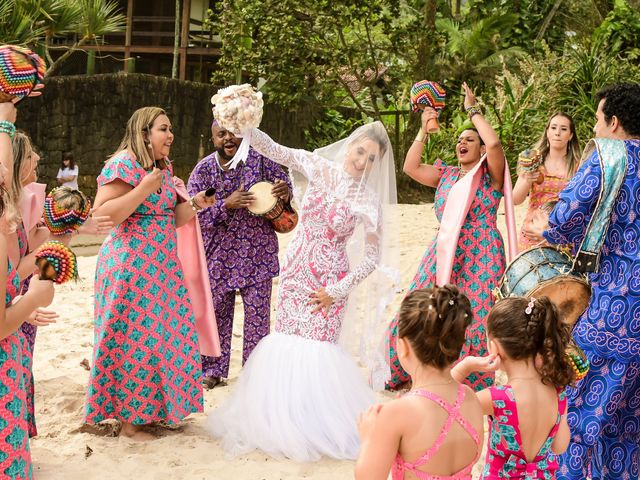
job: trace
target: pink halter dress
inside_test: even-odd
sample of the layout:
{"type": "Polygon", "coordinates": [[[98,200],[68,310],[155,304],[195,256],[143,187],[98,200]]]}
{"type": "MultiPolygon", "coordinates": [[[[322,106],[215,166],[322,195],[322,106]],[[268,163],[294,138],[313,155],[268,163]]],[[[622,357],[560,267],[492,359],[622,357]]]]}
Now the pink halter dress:
{"type": "Polygon", "coordinates": [[[405,395],[418,396],[431,400],[443,408],[449,414],[434,444],[421,456],[415,462],[406,462],[398,453],[392,467],[392,480],[403,480],[405,471],[409,471],[413,473],[418,480],[470,480],[472,469],[481,454],[481,447],[478,433],[474,428],[460,413],[460,409],[465,397],[465,386],[460,384],[458,390],[456,399],[454,404],[452,405],[436,394],[426,390],[417,390],[409,392],[405,395]],[[461,426],[474,440],[477,446],[477,454],[474,460],[468,465],[454,474],[449,476],[435,475],[417,469],[428,462],[438,451],[445,440],[452,426],[454,421],[458,422],[461,426]]]}

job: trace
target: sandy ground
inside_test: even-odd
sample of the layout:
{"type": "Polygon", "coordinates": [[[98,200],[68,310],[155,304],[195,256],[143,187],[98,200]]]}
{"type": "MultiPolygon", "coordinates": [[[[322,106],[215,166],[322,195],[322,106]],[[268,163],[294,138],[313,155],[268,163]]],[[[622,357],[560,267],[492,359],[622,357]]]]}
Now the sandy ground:
{"type": "MultiPolygon", "coordinates": [[[[60,479],[70,480],[117,479],[260,479],[268,480],[291,479],[353,479],[353,462],[326,459],[310,464],[299,464],[283,459],[277,460],[258,452],[238,458],[227,458],[216,441],[205,432],[206,413],[227,397],[233,388],[240,370],[241,354],[242,306],[237,296],[232,358],[229,385],[205,392],[205,413],[193,415],[185,420],[183,432],[170,434],[147,444],[134,443],[124,438],[101,437],[88,433],[76,433],[83,420],[84,397],[89,373],[81,364],[84,359],[91,360],[93,336],[93,293],[97,246],[94,239],[79,237],[75,241],[79,262],[81,280],[77,284],[59,285],[52,308],[62,316],[57,324],[40,330],[37,337],[34,364],[36,383],[36,412],[39,436],[31,441],[35,478],[39,480],[60,479]]],[[[426,247],[435,234],[437,225],[431,204],[419,205],[397,205],[394,222],[398,237],[402,285],[406,286],[410,283],[426,247]]],[[[281,258],[292,234],[280,236],[281,258]]],[[[390,308],[390,318],[405,294],[399,293],[390,308]]],[[[379,401],[388,401],[392,396],[380,392],[379,401]]],[[[517,210],[517,221],[519,226],[525,210],[517,210]]],[[[501,214],[498,225],[504,232],[504,218],[501,214]]],[[[277,278],[274,285],[274,306],[277,287],[277,278]]]]}

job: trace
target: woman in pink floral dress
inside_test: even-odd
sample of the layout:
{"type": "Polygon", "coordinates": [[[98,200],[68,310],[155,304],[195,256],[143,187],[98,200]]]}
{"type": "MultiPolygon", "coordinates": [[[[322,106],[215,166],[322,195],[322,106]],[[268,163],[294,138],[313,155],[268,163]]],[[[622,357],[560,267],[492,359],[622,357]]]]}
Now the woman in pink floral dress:
{"type": "MultiPolygon", "coordinates": [[[[459,166],[449,166],[438,159],[433,165],[421,163],[428,120],[438,117],[434,109],[426,109],[422,115],[422,128],[405,159],[404,170],[410,177],[422,184],[436,188],[434,206],[436,217],[440,223],[453,186],[478,164],[482,161],[479,182],[458,237],[451,275],[450,283],[456,285],[470,300],[474,316],[472,323],[468,328],[461,356],[473,355],[484,356],[487,352],[486,317],[494,303],[493,291],[504,271],[506,262],[503,240],[497,226],[497,211],[502,198],[505,170],[504,153],[498,136],[477,107],[475,96],[465,83],[465,106],[475,127],[461,131],[457,141],[456,152],[459,166]],[[486,161],[481,160],[486,152],[486,161]]],[[[437,275],[438,235],[427,248],[407,293],[436,284],[437,275]]],[[[391,376],[387,386],[391,390],[401,388],[411,379],[410,372],[405,372],[399,361],[396,348],[399,316],[395,316],[390,325],[388,333],[391,376]]],[[[478,373],[474,372],[464,382],[476,391],[493,385],[494,375],[490,372],[478,373]]]]}
{"type": "Polygon", "coordinates": [[[395,200],[395,181],[391,148],[385,129],[379,121],[359,128],[347,139],[314,152],[292,149],[279,145],[261,131],[253,129],[250,144],[260,153],[304,176],[309,181],[300,209],[300,224],[288,247],[280,276],[275,331],[260,341],[245,365],[231,398],[210,416],[210,425],[214,435],[222,438],[225,449],[233,455],[259,449],[277,457],[283,456],[300,461],[316,460],[322,456],[352,459],[357,458],[359,443],[356,423],[358,415],[374,401],[373,392],[366,383],[353,360],[338,343],[345,316],[348,297],[351,291],[378,267],[381,255],[383,206],[395,200]],[[357,245],[363,255],[360,263],[350,267],[346,244],[360,227],[365,240],[357,245]]]}

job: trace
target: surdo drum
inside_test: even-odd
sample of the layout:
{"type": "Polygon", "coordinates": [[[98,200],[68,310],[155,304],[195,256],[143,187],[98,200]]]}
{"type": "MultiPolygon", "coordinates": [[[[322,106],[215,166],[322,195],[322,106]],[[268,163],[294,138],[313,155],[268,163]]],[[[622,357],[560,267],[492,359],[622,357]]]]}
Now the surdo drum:
{"type": "Polygon", "coordinates": [[[591,287],[582,275],[572,272],[573,259],[567,254],[555,248],[546,246],[533,248],[522,252],[509,264],[495,292],[497,299],[513,296],[534,297],[546,296],[556,305],[563,320],[573,326],[589,305],[591,294],[591,287]]]}

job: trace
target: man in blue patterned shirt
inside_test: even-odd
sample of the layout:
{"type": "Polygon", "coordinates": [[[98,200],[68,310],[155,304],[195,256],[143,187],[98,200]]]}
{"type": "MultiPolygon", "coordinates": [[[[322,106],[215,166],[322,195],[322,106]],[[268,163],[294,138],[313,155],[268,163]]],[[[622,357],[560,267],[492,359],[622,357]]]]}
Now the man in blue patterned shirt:
{"type": "Polygon", "coordinates": [[[618,152],[605,162],[606,148],[597,148],[586,159],[570,183],[560,195],[558,204],[550,216],[547,231],[531,226],[533,236],[541,235],[552,244],[572,244],[577,248],[582,245],[595,209],[605,202],[603,173],[626,163],[626,168],[618,168],[620,185],[613,200],[610,214],[604,218],[604,228],[599,229],[606,234],[601,249],[592,257],[595,271],[588,275],[593,289],[590,305],[577,323],[573,332],[574,340],[584,351],[591,364],[590,371],[569,393],[568,423],[571,429],[571,444],[563,456],[557,479],[639,479],[640,456],[640,84],[615,84],[598,93],[598,105],[594,130],[596,138],[620,140],[608,143],[618,152]]]}

